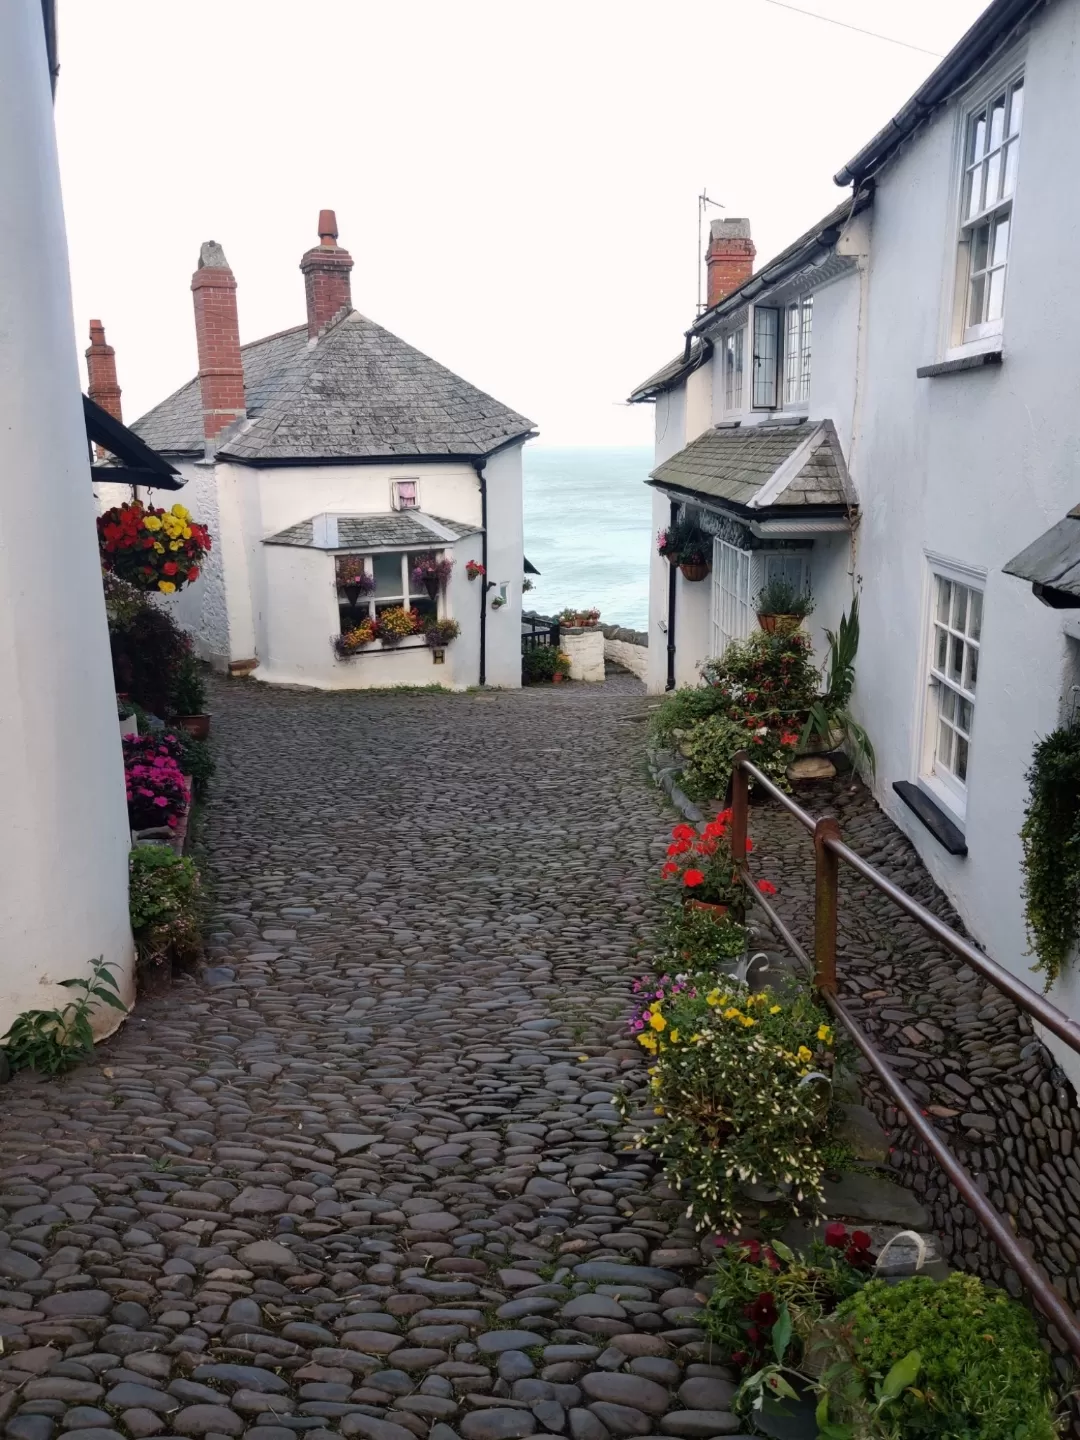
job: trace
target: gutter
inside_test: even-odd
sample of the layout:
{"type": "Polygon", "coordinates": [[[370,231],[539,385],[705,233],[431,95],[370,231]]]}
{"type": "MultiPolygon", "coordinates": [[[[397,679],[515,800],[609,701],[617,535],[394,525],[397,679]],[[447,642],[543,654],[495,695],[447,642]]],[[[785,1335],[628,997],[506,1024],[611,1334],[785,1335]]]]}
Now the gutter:
{"type": "Polygon", "coordinates": [[[752,300],[763,291],[771,288],[803,269],[828,255],[836,245],[841,232],[839,227],[834,226],[820,232],[807,248],[788,258],[774,267],[761,271],[696,322],[687,335],[701,335],[726,315],[752,300]]]}
{"type": "Polygon", "coordinates": [[[838,186],[857,185],[872,171],[880,167],[908,136],[978,68],[983,64],[997,43],[1043,0],[994,0],[903,107],[833,178],[838,186]]]}

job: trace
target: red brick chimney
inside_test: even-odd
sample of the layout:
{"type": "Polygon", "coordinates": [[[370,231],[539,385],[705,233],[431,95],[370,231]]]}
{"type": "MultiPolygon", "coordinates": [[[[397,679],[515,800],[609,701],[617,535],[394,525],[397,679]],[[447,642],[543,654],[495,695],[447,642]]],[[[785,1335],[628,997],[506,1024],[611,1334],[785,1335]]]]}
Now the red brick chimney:
{"type": "MultiPolygon", "coordinates": [[[[114,348],[106,343],[103,323],[98,319],[91,319],[89,332],[91,343],[85,352],[88,376],[88,397],[122,423],[121,390],[118,383],[114,348]]],[[[100,460],[106,453],[99,444],[96,448],[97,456],[100,460]]]]}
{"type": "Polygon", "coordinates": [[[349,275],[354,264],[351,255],[337,244],[338,229],[334,210],[320,210],[318,226],[320,244],[304,254],[299,265],[305,279],[308,331],[310,338],[314,338],[323,327],[343,310],[352,310],[350,280],[349,275]]]}
{"type": "Polygon", "coordinates": [[[712,308],[747,281],[752,275],[756,248],[750,236],[750,221],[745,218],[732,218],[711,221],[709,245],[705,256],[707,268],[707,307],[712,308]]]}
{"type": "Polygon", "coordinates": [[[198,267],[192,278],[204,436],[207,441],[213,441],[222,430],[246,414],[246,407],[236,300],[236,282],[220,244],[208,240],[201,247],[198,267]]]}

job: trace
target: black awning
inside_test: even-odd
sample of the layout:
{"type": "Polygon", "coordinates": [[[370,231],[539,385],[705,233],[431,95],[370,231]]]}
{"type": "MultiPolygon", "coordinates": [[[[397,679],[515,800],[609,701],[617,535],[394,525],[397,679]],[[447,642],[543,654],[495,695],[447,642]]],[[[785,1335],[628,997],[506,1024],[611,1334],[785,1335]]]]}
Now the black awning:
{"type": "Polygon", "coordinates": [[[1002,567],[1005,573],[1031,582],[1034,595],[1045,604],[1055,609],[1080,608],[1080,504],[1002,567]]]}
{"type": "Polygon", "coordinates": [[[176,468],[145,443],[140,437],[88,397],[82,395],[84,421],[88,441],[109,452],[119,463],[115,465],[91,464],[93,482],[132,485],[169,490],[180,490],[185,483],[176,468]]]}
{"type": "Polygon", "coordinates": [[[530,574],[539,575],[541,572],[529,561],[527,557],[524,557],[524,574],[530,574]]]}

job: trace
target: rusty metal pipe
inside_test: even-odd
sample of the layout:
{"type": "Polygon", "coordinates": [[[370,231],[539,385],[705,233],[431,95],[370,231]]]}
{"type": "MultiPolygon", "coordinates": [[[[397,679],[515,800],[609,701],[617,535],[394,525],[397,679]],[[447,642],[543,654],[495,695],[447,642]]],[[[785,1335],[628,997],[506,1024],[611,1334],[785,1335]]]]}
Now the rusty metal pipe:
{"type": "Polygon", "coordinates": [[[765,775],[747,758],[748,752],[743,751],[734,757],[735,773],[741,768],[747,774],[768,794],[779,803],[805,828],[812,834],[815,830],[816,820],[800,807],[765,775]]]}

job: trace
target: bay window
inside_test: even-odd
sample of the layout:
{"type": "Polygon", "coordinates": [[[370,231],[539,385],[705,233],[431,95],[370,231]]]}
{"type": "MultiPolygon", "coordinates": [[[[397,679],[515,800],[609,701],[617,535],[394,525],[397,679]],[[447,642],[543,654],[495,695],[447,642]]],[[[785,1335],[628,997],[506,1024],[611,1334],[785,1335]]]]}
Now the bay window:
{"type": "Polygon", "coordinates": [[[353,628],[365,618],[375,618],[386,609],[399,607],[435,618],[439,612],[439,599],[430,597],[425,587],[413,579],[412,570],[420,556],[432,554],[430,549],[404,552],[378,552],[338,557],[338,601],[342,634],[353,628]],[[361,585],[346,586],[342,579],[343,566],[358,562],[365,577],[361,585]]]}

